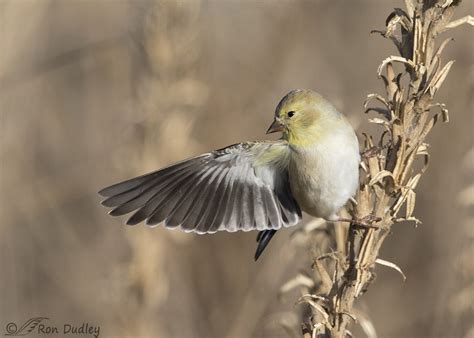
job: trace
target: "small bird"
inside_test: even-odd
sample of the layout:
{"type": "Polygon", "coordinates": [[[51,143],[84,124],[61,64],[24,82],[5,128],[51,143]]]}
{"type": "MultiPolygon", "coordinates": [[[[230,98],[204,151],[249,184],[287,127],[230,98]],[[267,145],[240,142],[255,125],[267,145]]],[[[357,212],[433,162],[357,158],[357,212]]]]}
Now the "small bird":
{"type": "Polygon", "coordinates": [[[114,208],[108,213],[114,217],[135,211],[126,224],[134,225],[144,221],[152,227],[161,223],[166,227],[201,234],[223,231],[229,232],[259,230],[255,260],[257,260],[277,230],[296,225],[301,219],[303,211],[314,217],[320,217],[330,221],[342,220],[336,214],[354,194],[358,186],[360,157],[358,140],[352,127],[343,115],[328,101],[315,91],[298,89],[290,92],[281,100],[276,108],[273,121],[266,133],[282,132],[282,137],[276,141],[260,141],[239,143],[185,160],[156,171],[118,183],[103,189],[98,193],[107,198],[101,202],[104,206],[114,208]]]}

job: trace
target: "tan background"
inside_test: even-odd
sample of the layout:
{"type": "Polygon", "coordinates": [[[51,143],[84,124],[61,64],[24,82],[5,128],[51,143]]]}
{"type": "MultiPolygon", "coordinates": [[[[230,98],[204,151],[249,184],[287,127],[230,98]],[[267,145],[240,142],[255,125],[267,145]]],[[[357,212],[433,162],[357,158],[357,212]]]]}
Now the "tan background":
{"type": "MultiPolygon", "coordinates": [[[[209,236],[184,234],[159,228],[129,227],[106,215],[96,191],[109,184],[189,156],[245,140],[263,139],[278,100],[292,88],[313,88],[329,98],[362,130],[368,128],[361,104],[368,93],[383,90],[374,72],[380,61],[395,51],[390,42],[368,32],[383,28],[385,18],[393,7],[403,7],[403,1],[188,1],[62,0],[0,0],[0,109],[1,113],[0,288],[0,334],[10,320],[19,323],[33,316],[50,317],[49,324],[90,322],[101,326],[101,337],[287,337],[280,324],[298,325],[297,292],[278,298],[278,289],[286,280],[310,266],[308,250],[289,238],[291,230],[279,232],[259,262],[254,264],[255,233],[218,234],[209,236]]],[[[398,263],[409,278],[404,284],[396,272],[378,266],[376,281],[359,304],[370,316],[380,337],[473,337],[473,188],[473,143],[473,28],[463,27],[452,32],[456,40],[447,48],[446,57],[457,60],[437,99],[449,106],[452,122],[438,125],[431,135],[431,166],[420,184],[416,214],[424,223],[416,229],[410,224],[397,225],[382,251],[382,258],[398,263]]],[[[457,17],[474,12],[473,0],[463,2],[457,17]]]]}

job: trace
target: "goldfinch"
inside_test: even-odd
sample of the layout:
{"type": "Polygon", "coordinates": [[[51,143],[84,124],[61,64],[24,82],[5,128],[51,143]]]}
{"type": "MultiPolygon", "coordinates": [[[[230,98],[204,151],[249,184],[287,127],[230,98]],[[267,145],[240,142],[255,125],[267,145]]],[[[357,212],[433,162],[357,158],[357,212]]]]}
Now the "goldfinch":
{"type": "Polygon", "coordinates": [[[168,228],[178,228],[184,231],[202,234],[224,231],[229,232],[259,230],[255,260],[259,257],[277,230],[299,224],[303,211],[314,217],[320,217],[330,221],[338,220],[337,213],[355,193],[358,185],[360,155],[358,140],[352,127],[343,115],[328,101],[313,90],[292,90],[278,103],[273,122],[266,133],[282,132],[282,138],[276,141],[247,142],[236,144],[191,158],[156,171],[115,184],[101,190],[99,194],[107,198],[101,202],[104,206],[113,208],[109,214],[115,217],[135,211],[126,223],[132,225],[145,221],[147,225],[155,226],[161,223],[168,228]]]}

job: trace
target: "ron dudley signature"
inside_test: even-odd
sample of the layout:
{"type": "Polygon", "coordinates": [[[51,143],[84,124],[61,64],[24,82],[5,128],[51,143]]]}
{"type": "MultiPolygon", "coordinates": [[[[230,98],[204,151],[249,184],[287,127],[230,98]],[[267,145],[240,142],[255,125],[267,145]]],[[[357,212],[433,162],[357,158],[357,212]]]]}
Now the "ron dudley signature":
{"type": "Polygon", "coordinates": [[[5,328],[4,336],[25,336],[34,331],[37,335],[69,335],[73,336],[82,335],[91,336],[95,338],[99,338],[101,328],[97,325],[93,325],[90,323],[86,322],[79,325],[75,324],[65,323],[59,326],[52,325],[48,322],[49,318],[45,317],[36,317],[28,319],[23,325],[19,326],[13,322],[8,323],[5,328]]]}

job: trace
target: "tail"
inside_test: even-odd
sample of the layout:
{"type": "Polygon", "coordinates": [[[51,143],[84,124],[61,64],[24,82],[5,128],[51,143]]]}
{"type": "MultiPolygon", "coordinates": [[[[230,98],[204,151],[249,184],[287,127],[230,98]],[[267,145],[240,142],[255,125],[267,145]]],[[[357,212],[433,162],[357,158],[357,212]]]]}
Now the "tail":
{"type": "Polygon", "coordinates": [[[257,247],[254,258],[256,262],[260,256],[272,238],[276,232],[278,230],[266,230],[258,232],[257,239],[256,238],[257,244],[258,242],[257,247]]]}

